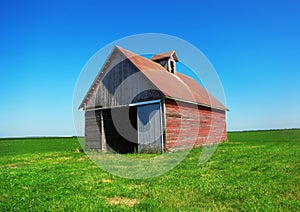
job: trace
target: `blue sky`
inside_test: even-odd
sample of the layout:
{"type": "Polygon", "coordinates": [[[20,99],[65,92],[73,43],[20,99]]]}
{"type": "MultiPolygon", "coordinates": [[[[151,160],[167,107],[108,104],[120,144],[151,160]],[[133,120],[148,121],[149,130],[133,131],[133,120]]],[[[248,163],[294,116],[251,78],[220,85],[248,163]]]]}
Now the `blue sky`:
{"type": "Polygon", "coordinates": [[[81,70],[90,57],[101,48],[109,43],[126,36],[142,33],[163,33],[179,37],[189,42],[201,50],[208,58],[214,66],[222,82],[226,97],[226,104],[230,109],[227,120],[229,130],[239,130],[300,127],[300,100],[299,96],[300,86],[300,5],[299,1],[222,1],[118,1],[55,1],[5,1],[0,3],[0,43],[1,47],[0,56],[1,69],[0,86],[1,101],[0,108],[0,136],[49,135],[66,135],[75,134],[72,116],[72,100],[74,87],[81,70]]]}

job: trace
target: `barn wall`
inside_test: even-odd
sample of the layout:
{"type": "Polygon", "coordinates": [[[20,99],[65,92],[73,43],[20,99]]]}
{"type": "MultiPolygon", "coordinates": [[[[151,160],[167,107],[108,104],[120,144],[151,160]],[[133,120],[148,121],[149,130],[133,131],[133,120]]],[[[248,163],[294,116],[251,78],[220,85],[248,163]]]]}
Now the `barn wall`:
{"type": "Polygon", "coordinates": [[[88,149],[97,149],[101,150],[102,148],[101,142],[102,138],[101,131],[101,111],[99,110],[97,111],[86,111],[85,114],[85,147],[88,149]]]}
{"type": "Polygon", "coordinates": [[[120,53],[116,52],[110,59],[110,63],[103,71],[99,85],[95,90],[95,91],[88,103],[87,108],[102,107],[111,107],[123,105],[127,105],[134,102],[144,101],[154,99],[158,99],[162,97],[161,92],[144,76],[142,72],[137,69],[133,64],[120,53]]]}
{"type": "Polygon", "coordinates": [[[199,146],[204,143],[220,142],[227,139],[226,126],[225,111],[211,109],[206,107],[193,105],[186,103],[180,103],[180,108],[174,100],[166,99],[165,103],[166,117],[166,149],[171,151],[174,149],[187,147],[190,145],[195,146],[199,146]]]}

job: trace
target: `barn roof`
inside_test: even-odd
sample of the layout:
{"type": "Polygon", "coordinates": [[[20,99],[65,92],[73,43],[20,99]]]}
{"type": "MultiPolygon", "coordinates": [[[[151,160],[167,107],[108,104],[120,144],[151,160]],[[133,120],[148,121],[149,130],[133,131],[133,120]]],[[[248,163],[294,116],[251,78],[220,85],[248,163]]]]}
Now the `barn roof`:
{"type": "MultiPolygon", "coordinates": [[[[169,72],[162,66],[158,63],[129,51],[123,48],[116,46],[114,50],[118,50],[138,69],[163,93],[165,97],[194,103],[205,106],[223,110],[228,110],[223,104],[210,94],[198,83],[192,78],[178,72],[175,74],[169,72]],[[193,95],[187,95],[187,89],[189,93],[193,95]]],[[[79,108],[83,108],[84,103],[88,103],[90,95],[87,95],[84,99],[79,108]]],[[[96,79],[90,89],[88,93],[89,94],[91,93],[91,89],[95,87],[95,83],[100,81],[96,79]]],[[[170,52],[167,53],[163,53],[164,56],[170,53],[170,52]]],[[[171,52],[173,54],[176,52],[172,51],[171,52]]]]}

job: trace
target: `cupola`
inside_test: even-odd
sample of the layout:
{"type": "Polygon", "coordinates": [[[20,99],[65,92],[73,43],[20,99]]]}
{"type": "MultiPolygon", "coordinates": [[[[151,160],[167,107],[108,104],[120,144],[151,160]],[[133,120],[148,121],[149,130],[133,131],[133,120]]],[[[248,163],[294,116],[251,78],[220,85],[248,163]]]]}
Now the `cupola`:
{"type": "Polygon", "coordinates": [[[156,62],[160,64],[169,72],[173,74],[176,74],[176,62],[178,62],[179,61],[175,51],[174,49],[173,51],[171,51],[154,55],[155,56],[152,56],[151,60],[156,62]]]}

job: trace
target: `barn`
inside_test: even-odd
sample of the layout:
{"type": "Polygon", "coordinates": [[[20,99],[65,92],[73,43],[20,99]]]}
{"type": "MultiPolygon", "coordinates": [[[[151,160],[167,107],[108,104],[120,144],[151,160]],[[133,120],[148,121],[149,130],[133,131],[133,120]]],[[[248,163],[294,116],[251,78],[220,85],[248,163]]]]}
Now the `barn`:
{"type": "Polygon", "coordinates": [[[176,70],[176,64],[179,60],[175,50],[155,55],[149,59],[115,45],[92,84],[79,107],[85,111],[85,147],[89,149],[96,149],[100,151],[112,150],[119,153],[146,152],[162,152],[188,148],[192,146],[199,146],[205,143],[221,142],[227,139],[226,128],[226,114],[227,108],[192,78],[181,73],[176,70]]]}

